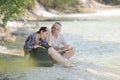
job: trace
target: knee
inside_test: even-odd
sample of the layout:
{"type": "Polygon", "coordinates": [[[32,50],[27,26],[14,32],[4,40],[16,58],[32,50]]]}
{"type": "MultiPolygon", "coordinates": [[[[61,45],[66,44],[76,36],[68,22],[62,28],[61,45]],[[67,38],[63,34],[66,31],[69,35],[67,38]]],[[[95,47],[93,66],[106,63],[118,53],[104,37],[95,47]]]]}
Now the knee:
{"type": "Polygon", "coordinates": [[[49,47],[51,48],[48,48],[48,54],[51,54],[55,52],[55,49],[53,47],[49,47]]]}
{"type": "Polygon", "coordinates": [[[51,47],[47,49],[49,50],[47,51],[50,51],[55,50],[53,49],[55,48],[51,47]]]}
{"type": "Polygon", "coordinates": [[[74,54],[75,53],[75,49],[73,48],[72,47],[71,53],[74,54]]]}
{"type": "Polygon", "coordinates": [[[52,47],[48,48],[48,54],[50,54],[52,50],[52,47]]]}

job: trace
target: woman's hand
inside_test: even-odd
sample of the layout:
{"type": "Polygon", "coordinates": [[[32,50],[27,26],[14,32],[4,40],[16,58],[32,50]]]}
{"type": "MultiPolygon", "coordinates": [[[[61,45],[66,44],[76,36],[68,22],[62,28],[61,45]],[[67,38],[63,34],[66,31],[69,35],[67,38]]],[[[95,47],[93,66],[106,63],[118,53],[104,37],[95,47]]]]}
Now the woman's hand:
{"type": "Polygon", "coordinates": [[[40,47],[39,46],[39,45],[35,45],[34,48],[40,47]]]}
{"type": "Polygon", "coordinates": [[[39,45],[35,45],[34,48],[40,47],[43,48],[45,48],[39,45]]]}
{"type": "Polygon", "coordinates": [[[66,45],[62,48],[66,50],[71,50],[73,48],[68,45],[66,45]]]}

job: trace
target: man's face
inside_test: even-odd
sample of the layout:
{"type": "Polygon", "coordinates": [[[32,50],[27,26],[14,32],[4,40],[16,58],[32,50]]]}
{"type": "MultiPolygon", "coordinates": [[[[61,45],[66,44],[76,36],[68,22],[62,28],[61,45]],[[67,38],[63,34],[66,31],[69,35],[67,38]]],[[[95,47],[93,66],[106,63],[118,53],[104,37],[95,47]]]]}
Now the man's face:
{"type": "Polygon", "coordinates": [[[53,33],[54,33],[58,34],[61,30],[61,26],[59,24],[55,24],[53,28],[53,33]]]}

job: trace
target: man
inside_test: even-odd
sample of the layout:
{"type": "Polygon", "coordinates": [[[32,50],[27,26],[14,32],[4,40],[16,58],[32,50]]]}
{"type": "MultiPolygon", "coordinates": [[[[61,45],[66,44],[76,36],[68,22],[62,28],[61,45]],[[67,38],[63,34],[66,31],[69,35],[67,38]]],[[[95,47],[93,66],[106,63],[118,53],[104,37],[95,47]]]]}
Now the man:
{"type": "Polygon", "coordinates": [[[51,32],[50,41],[51,46],[60,53],[61,53],[62,56],[68,59],[74,55],[74,49],[67,44],[65,39],[63,35],[59,32],[61,32],[61,24],[57,22],[56,23],[55,22],[51,28],[51,32]],[[61,47],[61,45],[62,45],[62,46],[61,47]]]}

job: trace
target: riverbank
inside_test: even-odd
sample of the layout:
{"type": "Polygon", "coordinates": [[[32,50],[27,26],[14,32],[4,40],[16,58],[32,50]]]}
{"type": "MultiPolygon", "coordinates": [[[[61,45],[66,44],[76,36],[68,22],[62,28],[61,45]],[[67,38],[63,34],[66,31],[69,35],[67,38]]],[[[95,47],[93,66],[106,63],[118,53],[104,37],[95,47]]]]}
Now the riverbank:
{"type": "MultiPolygon", "coordinates": [[[[99,16],[104,17],[105,15],[105,17],[109,16],[107,17],[112,16],[120,16],[120,9],[118,9],[120,8],[116,9],[102,10],[99,11],[98,9],[96,12],[90,13],[80,13],[66,14],[61,14],[55,15],[57,14],[52,14],[52,15],[47,12],[43,12],[44,16],[39,20],[33,19],[29,19],[28,17],[28,22],[31,21],[52,21],[57,20],[55,21],[60,20],[67,20],[65,21],[69,20],[67,21],[71,20],[75,21],[76,19],[85,18],[95,17],[99,16]]],[[[7,27],[14,27],[14,28],[18,27],[16,28],[26,26],[27,27],[36,26],[34,25],[31,24],[31,25],[26,22],[17,21],[19,22],[14,21],[13,22],[9,22],[7,23],[7,27]]]]}
{"type": "Polygon", "coordinates": [[[35,67],[24,69],[23,70],[19,67],[20,68],[16,68],[21,71],[18,73],[10,74],[8,77],[11,79],[9,80],[14,80],[12,79],[17,80],[42,80],[40,79],[45,80],[119,80],[120,78],[120,73],[116,73],[116,72],[111,70],[108,68],[98,66],[94,64],[81,61],[78,61],[77,65],[75,67],[69,68],[64,68],[62,65],[58,64],[54,64],[54,67],[48,67],[50,68],[44,67],[35,67]]]}
{"type": "Polygon", "coordinates": [[[77,17],[75,18],[82,17],[89,17],[93,16],[91,17],[100,16],[120,16],[120,9],[112,9],[108,10],[104,10],[100,11],[99,10],[93,13],[87,13],[77,14],[79,13],[75,14],[70,14],[66,15],[68,14],[62,16],[65,17],[74,17],[72,18],[77,17]]]}

